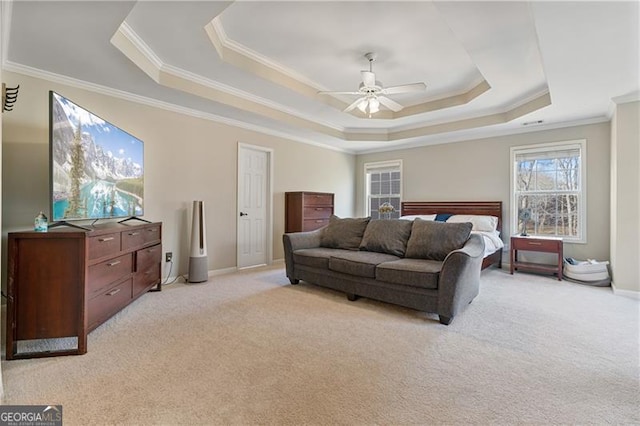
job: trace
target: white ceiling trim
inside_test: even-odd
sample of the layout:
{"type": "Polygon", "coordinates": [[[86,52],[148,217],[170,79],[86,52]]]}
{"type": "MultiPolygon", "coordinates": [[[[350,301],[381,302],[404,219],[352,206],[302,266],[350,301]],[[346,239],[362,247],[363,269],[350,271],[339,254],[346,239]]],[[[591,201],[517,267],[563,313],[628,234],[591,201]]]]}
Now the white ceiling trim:
{"type": "MultiPolygon", "coordinates": [[[[315,121],[321,124],[339,131],[344,129],[319,120],[314,117],[302,114],[297,111],[267,99],[257,96],[253,94],[213,80],[205,78],[200,75],[193,73],[172,65],[164,63],[137,33],[124,21],[118,31],[122,30],[122,33],[130,43],[134,45],[140,52],[157,70],[152,75],[157,75],[159,80],[162,73],[165,72],[174,76],[189,80],[201,85],[253,102],[302,118],[306,120],[315,121]]],[[[122,51],[117,43],[119,43],[115,34],[111,42],[122,51]]],[[[140,65],[134,61],[138,66],[140,65]]]]}
{"type": "MultiPolygon", "coordinates": [[[[437,134],[475,128],[485,127],[490,125],[503,124],[542,108],[551,104],[551,99],[548,92],[531,100],[525,104],[505,111],[481,116],[473,117],[430,125],[417,128],[394,131],[387,133],[387,141],[396,141],[437,134]]],[[[371,135],[364,133],[355,133],[345,132],[348,141],[380,141],[380,139],[374,139],[368,137],[371,135]]]]}
{"type": "MultiPolygon", "coordinates": [[[[183,70],[164,64],[137,34],[124,22],[111,39],[111,43],[159,84],[219,102],[247,111],[298,126],[346,141],[365,141],[372,142],[395,141],[449,131],[504,123],[534,110],[530,107],[538,105],[538,109],[551,103],[548,93],[522,105],[508,109],[502,113],[413,128],[396,132],[378,129],[374,129],[357,132],[351,132],[320,122],[313,118],[304,116],[287,108],[231,87],[213,81],[183,70]],[[128,28],[120,32],[123,27],[128,28]]],[[[479,88],[479,92],[483,93],[483,88],[479,88]]]]}
{"type": "Polygon", "coordinates": [[[564,128],[582,126],[601,123],[610,121],[610,117],[603,116],[579,120],[547,124],[532,127],[522,126],[515,128],[492,128],[488,127],[480,129],[475,128],[437,135],[437,138],[427,136],[401,145],[387,146],[379,148],[367,149],[358,151],[358,155],[383,152],[394,151],[451,143],[479,140],[496,137],[508,136],[512,135],[547,131],[564,128]],[[473,132],[473,134],[468,133],[473,132]]]}
{"type": "Polygon", "coordinates": [[[278,72],[311,87],[315,91],[327,91],[329,89],[315,82],[303,75],[253,50],[244,45],[229,38],[225,31],[219,16],[216,16],[210,23],[205,26],[205,30],[216,48],[218,54],[221,58],[225,58],[225,51],[230,50],[242,56],[250,59],[263,65],[263,66],[278,72]]]}
{"type": "Polygon", "coordinates": [[[316,117],[306,116],[284,106],[248,93],[163,63],[140,37],[124,22],[112,37],[111,43],[158,84],[218,102],[267,117],[312,130],[344,140],[342,129],[324,122],[320,122],[316,117]],[[120,31],[124,26],[129,28],[125,31],[120,31]]]}
{"type": "Polygon", "coordinates": [[[148,106],[214,122],[286,139],[343,153],[356,154],[354,150],[340,148],[265,127],[233,119],[170,103],[97,84],[77,79],[8,61],[3,64],[3,70],[17,73],[100,94],[148,106]]]}
{"type": "Polygon", "coordinates": [[[7,58],[8,51],[11,23],[13,0],[9,0],[0,2],[0,14],[2,29],[2,43],[0,53],[0,63],[4,63],[6,56],[7,58]]]}
{"type": "Polygon", "coordinates": [[[567,122],[546,124],[539,126],[501,129],[485,128],[462,129],[456,132],[434,135],[426,135],[414,141],[401,145],[395,144],[377,148],[363,150],[343,149],[261,126],[188,108],[146,97],[54,73],[15,63],[6,60],[2,69],[13,72],[101,94],[152,107],[243,129],[290,140],[338,152],[357,155],[372,153],[393,151],[441,144],[485,139],[491,137],[507,136],[509,135],[544,131],[562,128],[609,122],[611,117],[605,116],[567,122]],[[473,134],[468,133],[473,130],[473,134]]]}
{"type": "MultiPolygon", "coordinates": [[[[329,105],[342,111],[348,107],[350,103],[346,103],[338,96],[319,96],[317,92],[330,90],[287,67],[266,57],[244,45],[228,37],[219,16],[205,26],[205,30],[221,60],[274,83],[283,86],[300,94],[329,105]]],[[[452,92],[447,96],[413,105],[396,112],[389,110],[382,110],[373,117],[369,117],[358,109],[354,109],[347,113],[359,118],[392,120],[468,103],[491,88],[488,82],[482,77],[466,83],[466,88],[460,88],[452,92]]]]}

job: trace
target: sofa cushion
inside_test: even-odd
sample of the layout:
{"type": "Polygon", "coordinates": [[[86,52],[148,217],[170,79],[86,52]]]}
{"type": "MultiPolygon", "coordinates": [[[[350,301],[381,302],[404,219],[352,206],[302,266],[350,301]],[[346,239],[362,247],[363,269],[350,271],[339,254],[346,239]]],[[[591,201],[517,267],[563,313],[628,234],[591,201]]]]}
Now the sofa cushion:
{"type": "Polygon", "coordinates": [[[429,289],[438,289],[439,274],[442,268],[443,262],[439,261],[422,259],[401,259],[394,261],[386,262],[378,265],[376,269],[376,279],[382,281],[397,284],[429,289]]]}
{"type": "Polygon", "coordinates": [[[399,259],[399,257],[383,253],[360,251],[340,251],[333,254],[329,260],[329,269],[334,271],[362,277],[375,278],[375,269],[378,264],[399,259]]]}
{"type": "Polygon", "coordinates": [[[293,258],[295,263],[312,267],[324,269],[328,269],[329,265],[329,257],[334,254],[340,250],[327,248],[310,248],[306,249],[298,249],[293,252],[293,258]]]}
{"type": "Polygon", "coordinates": [[[329,220],[329,223],[322,234],[320,243],[321,247],[358,250],[360,244],[367,225],[370,221],[370,217],[362,218],[342,218],[332,215],[329,220]]]}
{"type": "Polygon", "coordinates": [[[413,223],[411,234],[407,246],[405,257],[443,261],[448,254],[452,251],[463,247],[465,243],[469,238],[472,227],[472,223],[450,223],[434,221],[427,221],[416,219],[413,223]]]}
{"type": "Polygon", "coordinates": [[[360,250],[390,254],[402,257],[405,253],[413,222],[408,220],[371,220],[367,226],[360,244],[360,250]]]}

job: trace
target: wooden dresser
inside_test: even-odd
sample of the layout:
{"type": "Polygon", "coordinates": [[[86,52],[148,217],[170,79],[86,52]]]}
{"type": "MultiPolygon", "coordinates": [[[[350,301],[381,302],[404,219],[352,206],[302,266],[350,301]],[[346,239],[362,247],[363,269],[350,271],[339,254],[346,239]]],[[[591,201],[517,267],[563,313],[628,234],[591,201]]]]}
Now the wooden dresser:
{"type": "Polygon", "coordinates": [[[131,224],[108,223],[97,225],[90,231],[84,231],[69,227],[51,229],[47,232],[16,232],[8,234],[8,251],[6,360],[14,359],[87,353],[87,334],[154,286],[161,291],[162,223],[131,224]],[[42,339],[56,339],[77,337],[77,348],[69,349],[21,352],[18,342],[42,339]]]}
{"type": "Polygon", "coordinates": [[[334,212],[334,193],[309,192],[285,192],[285,233],[308,231],[312,231],[328,224],[329,218],[334,212]]]}

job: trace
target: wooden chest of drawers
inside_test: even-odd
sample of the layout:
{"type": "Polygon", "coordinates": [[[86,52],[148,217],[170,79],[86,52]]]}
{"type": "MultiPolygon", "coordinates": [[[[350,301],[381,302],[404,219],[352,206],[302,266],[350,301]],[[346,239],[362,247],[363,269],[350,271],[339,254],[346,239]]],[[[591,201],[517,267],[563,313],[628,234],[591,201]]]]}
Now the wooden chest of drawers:
{"type": "Polygon", "coordinates": [[[309,192],[285,192],[285,233],[308,231],[312,231],[328,224],[329,218],[334,212],[334,193],[309,192]]]}
{"type": "Polygon", "coordinates": [[[162,223],[154,223],[135,225],[109,223],[95,226],[92,231],[80,231],[74,228],[56,228],[44,233],[36,232],[8,233],[7,320],[6,356],[8,360],[22,358],[87,353],[87,334],[144,293],[155,286],[161,291],[162,223]],[[21,352],[17,342],[43,339],[70,338],[77,338],[77,348],[40,352],[21,352]]]}

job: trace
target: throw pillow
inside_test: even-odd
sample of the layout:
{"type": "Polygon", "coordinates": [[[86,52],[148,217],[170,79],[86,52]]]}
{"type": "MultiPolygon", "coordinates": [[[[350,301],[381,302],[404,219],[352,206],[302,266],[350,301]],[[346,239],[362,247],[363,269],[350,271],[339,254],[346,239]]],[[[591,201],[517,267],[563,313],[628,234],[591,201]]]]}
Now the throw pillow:
{"type": "Polygon", "coordinates": [[[436,215],[435,220],[436,221],[442,222],[446,222],[453,214],[449,213],[441,213],[436,215]]]}
{"type": "Polygon", "coordinates": [[[360,246],[360,250],[391,254],[402,257],[404,256],[406,250],[406,246],[410,235],[413,222],[406,220],[371,220],[367,226],[360,246]]]}
{"type": "Polygon", "coordinates": [[[362,218],[342,218],[332,215],[329,220],[329,224],[322,234],[320,243],[321,247],[345,249],[358,249],[367,225],[370,221],[370,217],[362,218]]]}
{"type": "Polygon", "coordinates": [[[451,223],[432,221],[424,221],[417,218],[413,223],[411,235],[407,244],[406,255],[407,258],[417,258],[443,261],[448,254],[452,251],[463,247],[470,235],[472,227],[472,223],[451,223]]]}
{"type": "Polygon", "coordinates": [[[478,215],[453,215],[446,220],[447,223],[452,223],[471,222],[473,227],[472,230],[475,231],[494,232],[497,228],[498,218],[494,216],[478,215]]]}

